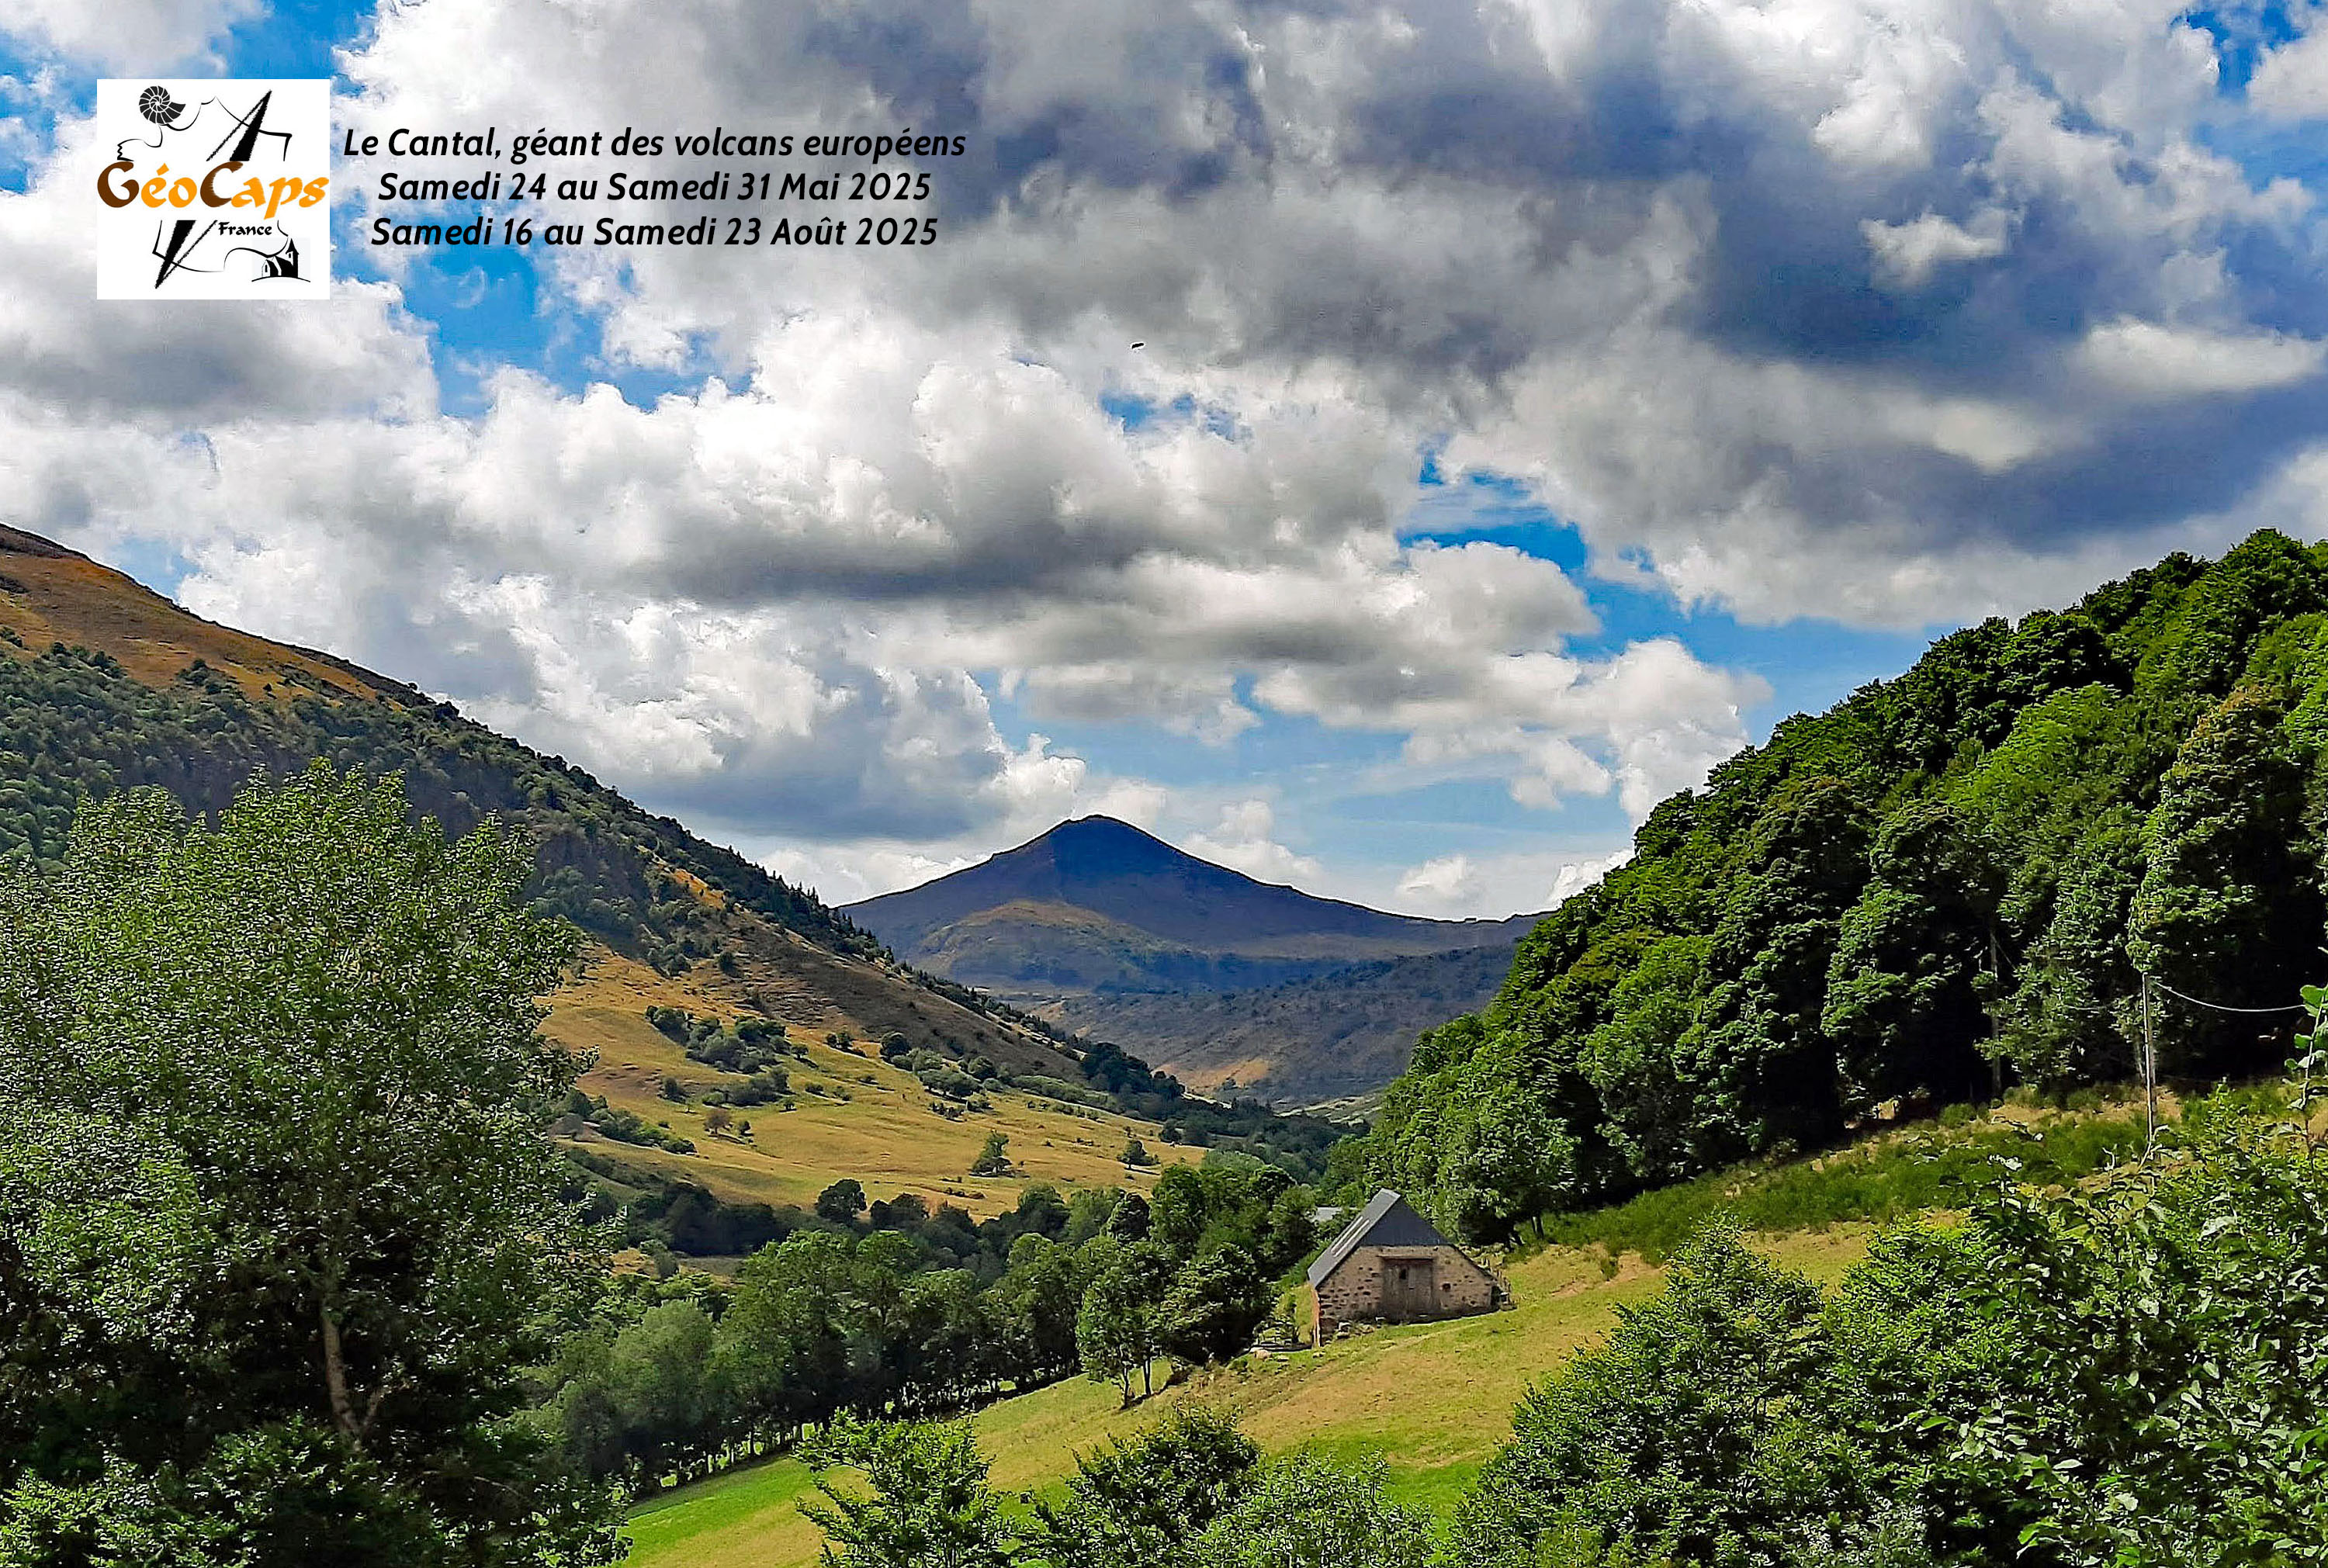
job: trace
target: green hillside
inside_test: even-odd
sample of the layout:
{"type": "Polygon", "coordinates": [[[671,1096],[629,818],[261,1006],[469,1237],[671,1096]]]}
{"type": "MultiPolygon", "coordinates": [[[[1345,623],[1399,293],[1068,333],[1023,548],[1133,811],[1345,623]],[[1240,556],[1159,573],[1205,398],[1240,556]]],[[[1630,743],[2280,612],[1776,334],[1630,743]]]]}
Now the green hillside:
{"type": "Polygon", "coordinates": [[[83,798],[149,784],[167,790],[192,812],[216,812],[256,770],[294,774],[318,756],[368,774],[399,768],[414,808],[459,835],[493,813],[536,848],[536,899],[614,945],[669,967],[711,954],[719,940],[690,883],[715,885],[727,898],[838,953],[873,955],[878,943],[811,894],[635,805],[562,758],[542,756],[384,676],[206,623],[89,559],[19,530],[0,530],[0,855],[51,869],[61,855],[75,809],[83,798]]]}
{"type": "Polygon", "coordinates": [[[1817,1148],[1898,1109],[1990,1096],[2014,1083],[2056,1090],[2132,1074],[2148,974],[2151,1023],[2166,1075],[2196,1079],[2269,1071],[2288,1055],[2288,1014],[2208,1009],[2286,1009],[2321,968],[2323,826],[2328,802],[2328,551],[2262,531],[2214,564],[2178,554],[2060,611],[1987,622],[1944,638],[1901,678],[1868,686],[1825,714],[1795,718],[1650,814],[1629,863],[1566,903],[1526,937],[1495,1001],[1429,1033],[1385,1100],[1365,1151],[1372,1178],[1424,1197],[1438,1216],[1474,1236],[1503,1235],[1533,1215],[1588,1206],[1760,1153],[1817,1148]]]}
{"type": "MultiPolygon", "coordinates": [[[[1321,1123],[1297,1128],[1251,1106],[1236,1111],[1184,1099],[1178,1084],[1114,1048],[1068,1038],[960,986],[897,963],[872,935],[805,890],[639,806],[560,757],[542,756],[384,675],[202,620],[97,561],[36,536],[0,526],[0,864],[52,875],[80,804],[146,784],[164,789],[192,813],[215,815],[257,772],[291,777],[317,757],[367,776],[399,775],[413,812],[458,837],[493,816],[531,853],[526,893],[535,909],[568,919],[637,970],[612,1033],[587,981],[554,1002],[555,1031],[605,1058],[585,1087],[638,1116],[656,1108],[657,1085],[640,1077],[659,1043],[640,1010],[652,1000],[731,1017],[756,1015],[809,1042],[839,1031],[872,1042],[893,1036],[962,1066],[981,1060],[1031,1086],[1012,1099],[1021,1140],[1065,1146],[1090,1125],[1045,1108],[1047,1098],[1095,1096],[1155,1136],[1168,1116],[1195,1142],[1291,1150],[1309,1162],[1337,1133],[1321,1123]]],[[[765,1138],[757,1148],[701,1139],[687,1157],[617,1144],[621,1160],[741,1198],[810,1197],[834,1175],[894,1175],[906,1187],[943,1194],[984,1133],[928,1112],[901,1125],[874,1111],[903,1092],[891,1088],[854,1100],[821,1095],[793,1126],[835,1123],[815,1137],[765,1138]],[[866,1164],[850,1165],[850,1141],[862,1141],[866,1164]]],[[[1050,1175],[1086,1185],[1122,1169],[1096,1155],[1050,1175]]],[[[676,1113],[695,1130],[707,1106],[689,1101],[676,1113]]]]}
{"type": "MultiPolygon", "coordinates": [[[[1068,1382],[987,1405],[972,1420],[999,1488],[1056,1498],[1077,1456],[1134,1435],[1190,1405],[1226,1411],[1269,1452],[1319,1452],[1342,1462],[1383,1460],[1392,1497],[1443,1520],[1451,1517],[1512,1434],[1515,1406],[1619,1327],[1624,1314],[1654,1308],[1695,1235],[1723,1218],[1741,1226],[1754,1254],[1829,1289],[1868,1257],[1885,1224],[1967,1206],[2009,1174],[2033,1188],[2074,1188],[2121,1181],[2120,1162],[2140,1152],[2145,1129],[2136,1102],[2097,1096],[2087,1109],[2056,1112],[2025,1096],[1991,1110],[1876,1133],[1825,1160],[1741,1164],[1630,1203],[1567,1216],[1507,1257],[1504,1272],[1516,1295],[1513,1310],[1436,1323],[1385,1327],[1356,1338],[1206,1371],[1126,1409],[1109,1387],[1068,1382]]],[[[650,1498],[632,1516],[633,1563],[643,1568],[805,1568],[816,1560],[821,1535],[796,1507],[811,1488],[807,1467],[790,1457],[650,1498]]],[[[2282,1095],[2249,1093],[2228,1099],[2276,1105],[2282,1095]]],[[[2169,1101],[2167,1119],[2180,1124],[2182,1107],[2169,1101]]]]}

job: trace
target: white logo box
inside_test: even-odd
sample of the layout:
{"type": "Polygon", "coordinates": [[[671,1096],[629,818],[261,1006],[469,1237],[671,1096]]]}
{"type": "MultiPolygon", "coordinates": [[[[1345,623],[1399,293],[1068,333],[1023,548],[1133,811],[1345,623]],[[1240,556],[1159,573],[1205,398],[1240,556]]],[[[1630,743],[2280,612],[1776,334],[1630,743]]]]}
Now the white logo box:
{"type": "Polygon", "coordinates": [[[98,225],[97,298],[111,300],[240,299],[324,299],[329,296],[331,252],[331,84],[325,80],[201,80],[142,78],[99,80],[97,94],[98,160],[89,200],[98,225]]]}

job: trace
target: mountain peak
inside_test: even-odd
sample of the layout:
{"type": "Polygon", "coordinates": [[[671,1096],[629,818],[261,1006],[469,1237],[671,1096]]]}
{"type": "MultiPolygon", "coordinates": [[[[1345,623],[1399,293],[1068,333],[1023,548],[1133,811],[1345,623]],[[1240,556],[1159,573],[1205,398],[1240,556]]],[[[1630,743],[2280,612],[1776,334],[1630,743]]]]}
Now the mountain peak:
{"type": "Polygon", "coordinates": [[[1061,822],[1038,837],[930,883],[850,906],[849,915],[910,961],[957,979],[1008,991],[1146,990],[1251,986],[1307,977],[1338,964],[1488,944],[1509,938],[1493,923],[1437,921],[1383,912],[1269,883],[1188,854],[1133,824],[1098,813],[1061,822]]]}

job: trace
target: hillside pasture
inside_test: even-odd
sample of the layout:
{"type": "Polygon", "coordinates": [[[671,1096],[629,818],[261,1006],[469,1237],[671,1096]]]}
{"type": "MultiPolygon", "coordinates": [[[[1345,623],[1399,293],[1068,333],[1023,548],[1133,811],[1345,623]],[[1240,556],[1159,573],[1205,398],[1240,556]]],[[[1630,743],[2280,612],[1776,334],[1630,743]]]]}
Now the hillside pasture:
{"type": "MultiPolygon", "coordinates": [[[[1444,1513],[1510,1430],[1510,1411],[1530,1385],[1609,1329],[1619,1308],[1643,1300],[1661,1284],[1664,1272],[1630,1256],[1609,1277],[1596,1252],[1555,1246],[1509,1270],[1517,1305],[1505,1311],[1440,1323],[1387,1327],[1314,1350],[1276,1356],[1197,1376],[1125,1410],[1113,1386],[1075,1379],[992,1404],[973,1418],[996,1487],[1013,1493],[1056,1494],[1077,1454],[1134,1433],[1184,1402],[1205,1401],[1231,1410],[1264,1449],[1277,1453],[1310,1446],[1336,1458],[1380,1457],[1389,1468],[1393,1493],[1403,1501],[1444,1513]]],[[[634,1568],[809,1568],[821,1537],[796,1508],[812,1487],[806,1468],[788,1457],[674,1492],[644,1505],[633,1520],[634,1568]]],[[[1837,1278],[1864,1253],[1869,1226],[1842,1225],[1821,1233],[1765,1238],[1770,1255],[1825,1282],[1837,1278]]]]}
{"type": "Polygon", "coordinates": [[[581,1145],[642,1170],[699,1183],[727,1201],[811,1207],[822,1188],[845,1177],[857,1178],[873,1198],[915,1192],[935,1207],[949,1202],[982,1218],[1011,1209],[1028,1186],[1150,1188],[1161,1167],[1126,1168],[1118,1158],[1134,1134],[1161,1160],[1196,1160],[1202,1151],[1165,1143],[1157,1124],[995,1086],[986,1094],[993,1109],[950,1118],[930,1108],[943,1102],[906,1071],[882,1061],[861,1027],[837,1010],[821,1014],[814,1025],[784,1020],[785,1038],[796,1051],[784,1061],[794,1091],[790,1112],[774,1103],[735,1110],[752,1128],[749,1139],[709,1131],[703,1095],[745,1080],[688,1057],[682,1047],[645,1021],[648,1006],[673,1007],[726,1020],[759,1016],[743,999],[747,989],[708,966],[676,980],[601,948],[577,981],[552,996],[546,1036],[596,1057],[583,1089],[695,1142],[690,1156],[626,1144],[588,1131],[581,1145]],[[969,1178],[966,1172],[991,1131],[1005,1134],[1018,1177],[969,1178]],[[825,1036],[846,1030],[857,1035],[857,1052],[827,1045],[825,1036]],[[665,1078],[676,1080],[689,1097],[684,1104],[662,1096],[665,1078]]]}

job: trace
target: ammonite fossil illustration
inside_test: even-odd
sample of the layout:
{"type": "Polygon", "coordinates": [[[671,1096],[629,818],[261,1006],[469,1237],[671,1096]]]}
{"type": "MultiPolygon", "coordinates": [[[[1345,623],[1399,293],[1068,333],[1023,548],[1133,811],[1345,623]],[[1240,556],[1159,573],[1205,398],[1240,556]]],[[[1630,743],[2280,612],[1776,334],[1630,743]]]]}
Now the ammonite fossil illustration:
{"type": "Polygon", "coordinates": [[[141,115],[150,122],[162,127],[170,127],[185,108],[183,104],[173,100],[168,90],[161,86],[153,84],[140,93],[138,106],[141,115]]]}

